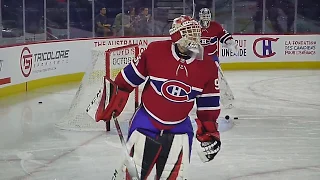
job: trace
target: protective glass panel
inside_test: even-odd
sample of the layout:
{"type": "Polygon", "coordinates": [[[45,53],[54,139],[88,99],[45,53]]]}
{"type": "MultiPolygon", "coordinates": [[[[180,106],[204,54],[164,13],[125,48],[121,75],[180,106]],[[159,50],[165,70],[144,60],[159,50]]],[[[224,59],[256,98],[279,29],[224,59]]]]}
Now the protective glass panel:
{"type": "Polygon", "coordinates": [[[232,1],[230,0],[218,0],[216,1],[215,2],[215,14],[213,13],[212,15],[217,22],[221,24],[223,28],[232,33],[233,29],[232,18],[232,1]]]}
{"type": "Polygon", "coordinates": [[[300,33],[320,33],[320,1],[310,0],[298,0],[297,9],[297,32],[300,33]]]}
{"type": "Polygon", "coordinates": [[[256,33],[261,34],[262,32],[262,26],[263,20],[262,22],[263,16],[263,10],[262,8],[263,0],[235,0],[234,7],[234,32],[237,33],[256,33]]]}
{"type": "Polygon", "coordinates": [[[150,0],[124,0],[123,9],[123,13],[122,15],[122,11],[116,14],[114,21],[113,28],[114,34],[117,36],[142,36],[151,35],[152,33],[152,15],[151,17],[152,9],[152,1],[150,0]]]}
{"type": "Polygon", "coordinates": [[[294,21],[295,11],[294,0],[267,0],[265,9],[266,13],[265,32],[266,33],[273,33],[278,34],[289,33],[293,33],[294,27],[294,21]]]}
{"type": "Polygon", "coordinates": [[[2,45],[20,43],[24,42],[23,23],[23,11],[22,7],[23,5],[23,1],[21,0],[1,0],[1,5],[0,9],[1,13],[0,18],[0,31],[1,29],[0,36],[0,45],[2,45]]]}
{"type": "Polygon", "coordinates": [[[93,37],[93,31],[92,24],[93,19],[92,14],[92,2],[94,1],[85,1],[73,0],[69,0],[70,2],[69,9],[70,27],[70,38],[84,38],[93,37]]]}
{"type": "Polygon", "coordinates": [[[67,39],[68,38],[67,19],[67,0],[58,0],[60,1],[54,0],[46,0],[46,20],[47,36],[47,40],[67,39]]]}
{"type": "Polygon", "coordinates": [[[25,0],[25,42],[31,42],[42,41],[46,40],[44,28],[44,0],[25,0]]]}
{"type": "Polygon", "coordinates": [[[185,7],[185,1],[155,1],[154,6],[154,30],[154,35],[167,35],[169,34],[169,30],[171,27],[173,19],[181,15],[186,11],[184,7],[185,7]]]}
{"type": "Polygon", "coordinates": [[[121,9],[122,1],[120,0],[116,1],[110,0],[96,0],[94,6],[94,27],[95,37],[109,37],[114,36],[114,32],[112,28],[116,15],[122,11],[121,9]]]}

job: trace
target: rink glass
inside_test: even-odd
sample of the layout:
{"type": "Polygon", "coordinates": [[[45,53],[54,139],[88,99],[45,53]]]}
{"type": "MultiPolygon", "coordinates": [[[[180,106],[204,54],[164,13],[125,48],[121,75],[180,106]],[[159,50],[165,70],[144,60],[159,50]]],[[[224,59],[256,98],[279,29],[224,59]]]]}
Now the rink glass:
{"type": "MultiPolygon", "coordinates": [[[[0,14],[0,45],[6,45],[33,42],[52,40],[57,40],[79,38],[89,38],[96,37],[97,23],[97,18],[100,12],[101,8],[106,8],[106,22],[111,25],[110,29],[111,33],[106,34],[107,37],[132,36],[137,36],[168,35],[168,31],[172,23],[172,19],[182,14],[184,14],[192,16],[192,0],[160,1],[162,0],[122,0],[118,1],[108,0],[6,0],[0,0],[1,13],[0,14]],[[129,9],[134,9],[135,13],[128,14],[129,9]]],[[[222,24],[223,27],[232,33],[243,34],[285,34],[308,33],[320,33],[320,2],[309,0],[208,0],[199,1],[196,7],[195,18],[198,18],[198,12],[203,6],[211,9],[213,19],[222,24]]]]}

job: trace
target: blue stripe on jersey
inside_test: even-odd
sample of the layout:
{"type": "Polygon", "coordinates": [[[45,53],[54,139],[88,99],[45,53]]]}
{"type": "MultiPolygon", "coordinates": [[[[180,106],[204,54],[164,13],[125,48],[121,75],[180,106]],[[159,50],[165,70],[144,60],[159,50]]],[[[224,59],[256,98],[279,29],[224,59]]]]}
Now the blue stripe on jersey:
{"type": "Polygon", "coordinates": [[[210,43],[213,44],[217,42],[218,40],[218,38],[216,37],[214,37],[210,39],[210,43]]]}
{"type": "Polygon", "coordinates": [[[151,79],[151,82],[155,85],[156,89],[160,94],[161,92],[161,87],[164,82],[155,80],[153,79],[151,79]]]}
{"type": "Polygon", "coordinates": [[[195,99],[197,95],[198,96],[201,92],[197,91],[192,89],[188,96],[190,100],[191,99],[195,99]]]}
{"type": "MultiPolygon", "coordinates": [[[[161,88],[163,84],[165,81],[156,80],[151,78],[150,77],[151,81],[150,79],[151,82],[155,87],[159,94],[160,93],[161,95],[161,88]]],[[[198,96],[201,92],[199,91],[195,91],[197,90],[192,89],[190,93],[188,95],[189,100],[195,99],[197,95],[198,96]]],[[[185,94],[180,94],[183,95],[185,94]]]]}
{"type": "Polygon", "coordinates": [[[123,70],[125,75],[126,75],[126,78],[133,84],[137,86],[144,82],[145,80],[140,77],[139,76],[134,70],[131,63],[130,64],[126,66],[123,70]]]}
{"type": "Polygon", "coordinates": [[[216,62],[220,63],[219,60],[219,59],[217,55],[212,55],[212,60],[214,61],[218,61],[216,62]]]}
{"type": "Polygon", "coordinates": [[[207,97],[198,97],[197,100],[197,107],[219,107],[220,105],[219,100],[220,102],[220,97],[218,96],[211,96],[207,97]]]}

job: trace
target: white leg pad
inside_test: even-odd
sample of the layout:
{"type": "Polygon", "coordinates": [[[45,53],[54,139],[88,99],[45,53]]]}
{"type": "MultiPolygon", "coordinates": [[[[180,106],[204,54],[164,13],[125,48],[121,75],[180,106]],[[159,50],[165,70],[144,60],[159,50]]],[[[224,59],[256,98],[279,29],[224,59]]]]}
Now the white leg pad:
{"type": "Polygon", "coordinates": [[[145,147],[146,137],[146,136],[138,131],[135,130],[131,135],[127,142],[127,149],[130,150],[131,150],[134,145],[134,152],[133,159],[136,164],[137,169],[140,177],[141,175],[142,163],[143,159],[143,155],[145,147]]]}
{"type": "MultiPolygon", "coordinates": [[[[187,179],[187,175],[188,169],[190,162],[189,160],[190,154],[189,138],[187,134],[179,134],[174,136],[169,154],[165,165],[161,175],[158,179],[162,180],[171,179],[179,180],[183,180],[187,179]]],[[[138,131],[134,131],[131,135],[127,142],[127,147],[130,151],[134,146],[133,159],[136,164],[139,175],[141,177],[142,164],[144,163],[143,160],[145,150],[145,146],[147,139],[146,135],[143,134],[138,131]]],[[[158,149],[149,149],[150,147],[146,150],[158,151],[158,149]]],[[[126,170],[124,166],[124,171],[126,170]]]]}
{"type": "Polygon", "coordinates": [[[189,139],[187,134],[183,134],[179,135],[175,135],[172,144],[167,161],[162,174],[160,178],[160,180],[173,179],[179,180],[183,180],[187,179],[187,175],[188,169],[190,163],[189,158],[190,153],[189,139]]]}

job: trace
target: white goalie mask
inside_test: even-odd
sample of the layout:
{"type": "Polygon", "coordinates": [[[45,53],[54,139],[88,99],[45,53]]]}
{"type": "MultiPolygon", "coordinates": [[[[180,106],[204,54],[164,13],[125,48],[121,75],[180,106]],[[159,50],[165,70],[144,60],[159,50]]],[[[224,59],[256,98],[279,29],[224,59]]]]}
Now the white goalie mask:
{"type": "Polygon", "coordinates": [[[204,28],[208,28],[210,26],[211,18],[211,13],[209,9],[207,8],[202,8],[199,13],[199,17],[200,25],[204,28]]]}
{"type": "Polygon", "coordinates": [[[173,43],[176,43],[194,53],[199,53],[201,50],[201,45],[200,41],[201,33],[201,27],[199,23],[194,19],[189,16],[183,15],[179,17],[174,19],[172,25],[171,29],[169,31],[173,43]]]}

